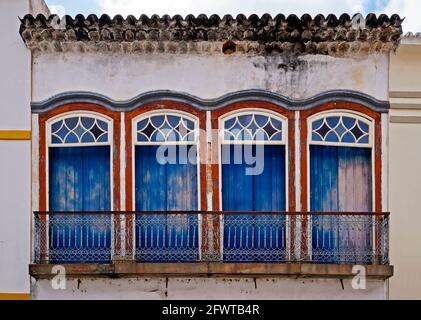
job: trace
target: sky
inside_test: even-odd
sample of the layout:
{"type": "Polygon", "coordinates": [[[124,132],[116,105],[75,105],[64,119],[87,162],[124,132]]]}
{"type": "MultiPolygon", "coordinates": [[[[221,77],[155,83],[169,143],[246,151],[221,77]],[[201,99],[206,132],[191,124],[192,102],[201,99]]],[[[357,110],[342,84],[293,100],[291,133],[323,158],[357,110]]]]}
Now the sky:
{"type": "Polygon", "coordinates": [[[185,16],[189,14],[197,15],[203,13],[209,15],[216,13],[220,15],[229,14],[235,16],[240,13],[247,16],[254,13],[260,15],[268,13],[273,16],[279,13],[286,15],[293,13],[299,16],[305,13],[313,15],[320,13],[325,15],[332,13],[339,15],[343,13],[353,14],[358,12],[365,14],[372,12],[377,14],[384,13],[389,15],[396,13],[405,18],[403,25],[404,32],[421,32],[421,0],[45,0],[52,12],[61,15],[68,14],[74,16],[79,13],[86,15],[93,13],[99,15],[106,13],[112,16],[119,14],[126,16],[130,14],[138,17],[142,14],[150,15],[155,14],[161,15],[166,14],[173,15],[178,14],[185,16]]]}

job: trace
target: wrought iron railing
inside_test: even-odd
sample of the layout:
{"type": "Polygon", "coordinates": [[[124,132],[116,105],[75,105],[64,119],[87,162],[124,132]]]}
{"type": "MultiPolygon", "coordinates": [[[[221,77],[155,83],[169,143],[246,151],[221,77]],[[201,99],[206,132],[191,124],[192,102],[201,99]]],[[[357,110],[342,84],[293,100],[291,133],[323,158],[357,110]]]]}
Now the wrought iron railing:
{"type": "Polygon", "coordinates": [[[334,212],[330,213],[250,212],[234,212],[172,211],[170,212],[36,212],[34,216],[34,263],[109,263],[117,259],[135,260],[141,262],[188,262],[211,261],[236,262],[265,262],[276,263],[299,262],[337,264],[389,264],[389,213],[356,213],[334,212]]]}

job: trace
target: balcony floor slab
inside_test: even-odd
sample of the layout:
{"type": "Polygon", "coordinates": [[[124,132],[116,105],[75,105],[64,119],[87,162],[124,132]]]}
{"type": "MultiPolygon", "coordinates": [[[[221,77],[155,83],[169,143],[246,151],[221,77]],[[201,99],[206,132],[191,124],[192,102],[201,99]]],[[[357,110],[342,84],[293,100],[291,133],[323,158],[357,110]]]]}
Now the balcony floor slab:
{"type": "MultiPolygon", "coordinates": [[[[294,263],[229,263],[211,262],[189,263],[140,263],[128,261],[120,261],[110,264],[65,264],[66,276],[70,277],[107,277],[111,278],[132,277],[224,277],[228,276],[245,277],[269,277],[267,276],[302,278],[337,278],[344,279],[353,277],[357,274],[353,270],[354,265],[326,264],[294,263]]],[[[364,265],[367,278],[378,279],[387,279],[393,276],[394,267],[391,265],[364,265]]],[[[52,272],[53,264],[31,264],[29,267],[29,274],[36,279],[47,279],[58,275],[52,272]]]]}

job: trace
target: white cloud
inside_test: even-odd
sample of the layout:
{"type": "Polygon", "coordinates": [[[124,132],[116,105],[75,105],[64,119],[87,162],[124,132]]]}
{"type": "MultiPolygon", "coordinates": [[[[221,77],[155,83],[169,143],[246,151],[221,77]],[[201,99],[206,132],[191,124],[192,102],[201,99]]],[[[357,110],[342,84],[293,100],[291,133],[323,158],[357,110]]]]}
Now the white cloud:
{"type": "Polygon", "coordinates": [[[102,11],[110,15],[121,14],[124,16],[131,14],[138,16],[145,14],[149,15],[156,14],[162,15],[167,14],[171,15],[178,14],[185,16],[190,13],[196,15],[203,13],[209,15],[215,13],[220,15],[229,14],[236,15],[240,13],[247,15],[254,13],[261,15],[264,13],[269,13],[273,15],[280,13],[286,14],[294,13],[298,15],[309,13],[313,15],[318,13],[327,14],[331,13],[340,14],[344,12],[350,13],[361,12],[365,12],[364,4],[370,0],[341,0],[343,1],[332,0],[248,0],[170,0],[97,0],[98,5],[102,11]]]}
{"type": "Polygon", "coordinates": [[[56,14],[61,17],[62,15],[63,17],[66,13],[66,8],[64,6],[60,5],[48,5],[49,8],[51,13],[54,14],[56,14]]]}
{"type": "Polygon", "coordinates": [[[405,17],[403,24],[404,33],[409,32],[421,32],[421,21],[420,17],[421,11],[421,0],[390,0],[386,6],[381,11],[388,14],[398,13],[401,18],[405,17]]]}
{"type": "Polygon", "coordinates": [[[306,0],[96,0],[97,4],[101,11],[110,15],[121,14],[124,16],[131,14],[138,17],[142,14],[150,15],[155,14],[161,15],[166,14],[172,15],[177,14],[184,16],[191,14],[197,15],[203,13],[209,15],[215,13],[221,15],[228,14],[235,15],[242,13],[247,16],[253,13],[260,15],[267,12],[274,16],[278,13],[289,14],[294,13],[300,16],[305,13],[309,13],[313,16],[318,13],[326,14],[333,13],[338,15],[345,12],[351,14],[358,12],[365,14],[370,10],[374,10],[380,13],[392,14],[397,13],[402,17],[406,17],[403,27],[405,32],[412,31],[412,32],[421,31],[421,19],[418,17],[421,12],[421,0],[415,0],[306,0]]]}

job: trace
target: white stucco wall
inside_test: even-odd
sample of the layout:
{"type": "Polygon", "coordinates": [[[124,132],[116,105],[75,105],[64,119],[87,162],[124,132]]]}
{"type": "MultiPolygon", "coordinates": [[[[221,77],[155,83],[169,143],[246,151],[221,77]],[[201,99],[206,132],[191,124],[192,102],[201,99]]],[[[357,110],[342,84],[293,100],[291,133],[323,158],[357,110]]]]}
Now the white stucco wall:
{"type": "Polygon", "coordinates": [[[216,98],[230,92],[247,89],[264,89],[295,98],[306,98],[328,90],[339,89],[350,89],[366,93],[380,99],[386,100],[388,96],[388,55],[374,55],[367,58],[350,59],[316,55],[302,56],[294,59],[277,56],[263,57],[253,57],[237,54],[226,56],[222,54],[213,55],[141,54],[66,53],[64,54],[52,53],[34,57],[33,73],[34,77],[33,101],[41,101],[59,93],[70,91],[89,91],[105,95],[116,100],[127,100],[141,93],[154,90],[172,90],[186,92],[202,98],[216,98]]]}
{"type": "MultiPolygon", "coordinates": [[[[30,204],[31,198],[30,185],[31,181],[30,168],[30,141],[8,141],[0,139],[0,294],[19,293],[28,294],[30,288],[29,283],[28,266],[30,254],[30,204]]],[[[11,130],[22,130],[29,131],[31,127],[30,106],[31,54],[25,46],[19,34],[20,22],[18,16],[22,17],[29,12],[29,0],[0,0],[0,36],[2,43],[1,48],[0,71],[1,75],[0,80],[0,131],[11,130]]]]}
{"type": "Polygon", "coordinates": [[[19,34],[20,22],[18,16],[22,17],[29,12],[29,2],[24,0],[2,0],[0,3],[0,30],[2,42],[1,48],[0,71],[2,75],[0,78],[0,90],[2,99],[0,101],[0,130],[30,130],[30,114],[29,101],[30,103],[31,56],[30,52],[25,46],[19,34]]]}
{"type": "Polygon", "coordinates": [[[30,298],[43,300],[48,299],[125,299],[140,300],[144,299],[209,300],[218,299],[222,300],[237,299],[241,300],[256,299],[332,299],[336,300],[345,299],[386,299],[387,293],[385,282],[380,280],[368,280],[364,290],[353,290],[350,280],[343,280],[343,287],[340,279],[304,279],[280,278],[167,278],[144,278],[122,279],[92,279],[83,278],[66,280],[66,290],[52,290],[50,279],[34,281],[30,298]]]}
{"type": "Polygon", "coordinates": [[[30,261],[30,183],[30,145],[29,141],[0,141],[0,153],[1,157],[0,174],[0,293],[29,293],[29,284],[28,265],[30,261]]]}

